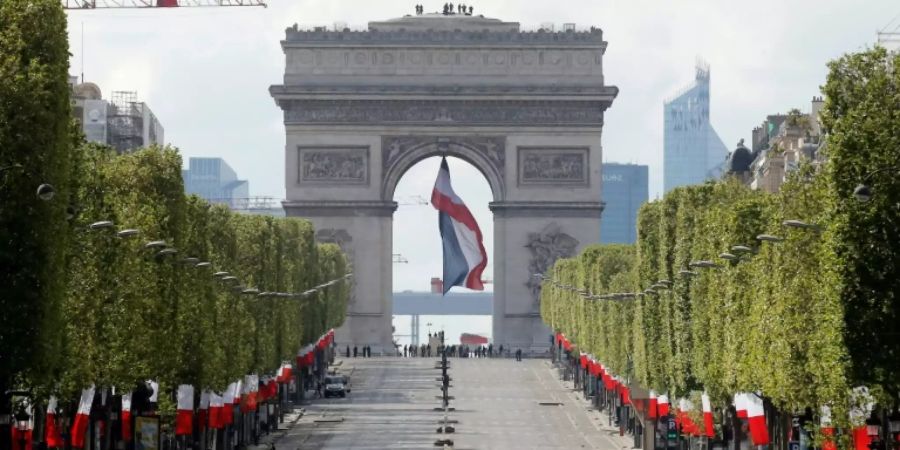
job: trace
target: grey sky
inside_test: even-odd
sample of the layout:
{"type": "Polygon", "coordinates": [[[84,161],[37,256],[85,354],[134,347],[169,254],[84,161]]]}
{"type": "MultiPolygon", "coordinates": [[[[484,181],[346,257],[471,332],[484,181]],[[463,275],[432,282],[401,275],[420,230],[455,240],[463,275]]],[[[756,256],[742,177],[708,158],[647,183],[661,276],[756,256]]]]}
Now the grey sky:
{"type": "MultiPolygon", "coordinates": [[[[521,23],[524,29],[534,29],[544,22],[602,28],[609,45],[604,61],[606,83],[618,86],[621,92],[606,116],[603,139],[604,161],[649,164],[652,198],[662,190],[662,102],[692,81],[695,59],[700,56],[711,65],[711,121],[730,149],[767,115],[797,107],[804,111],[826,77],[826,62],[844,53],[862,49],[873,44],[876,32],[900,12],[897,0],[861,1],[785,0],[743,1],[559,0],[555,1],[471,0],[475,13],[521,23]]],[[[73,74],[79,74],[83,63],[86,80],[96,82],[107,96],[111,90],[135,90],[150,106],[165,127],[166,141],[180,148],[184,156],[222,156],[250,183],[251,195],[284,196],[284,133],[280,111],[266,92],[270,84],[279,84],[285,63],[279,44],[285,28],[295,23],[305,26],[343,24],[362,29],[367,22],[412,14],[416,3],[424,4],[427,12],[440,9],[444,1],[271,0],[268,8],[208,8],[129,11],[117,10],[78,11],[68,14],[73,74]],[[84,27],[84,49],[80,41],[84,27]]],[[[398,268],[394,289],[426,288],[428,278],[440,270],[440,246],[435,247],[436,223],[430,206],[402,207],[395,218],[395,248],[405,252],[430,249],[418,257],[429,260],[429,268],[411,263],[398,268]],[[432,218],[430,234],[398,229],[405,222],[421,227],[424,214],[432,218]],[[408,236],[429,234],[422,241],[408,236]]],[[[463,163],[451,165],[454,184],[473,191],[461,194],[489,237],[492,231],[487,203],[491,196],[486,181],[474,168],[463,163]]],[[[397,191],[397,196],[429,196],[438,165],[430,160],[408,172],[397,191]]]]}

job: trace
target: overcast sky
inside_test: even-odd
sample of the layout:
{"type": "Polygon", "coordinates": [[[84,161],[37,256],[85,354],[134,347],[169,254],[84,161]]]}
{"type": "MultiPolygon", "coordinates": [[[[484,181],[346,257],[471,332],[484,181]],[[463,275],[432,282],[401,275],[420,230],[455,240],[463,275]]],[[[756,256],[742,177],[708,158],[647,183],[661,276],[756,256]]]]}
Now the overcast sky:
{"type": "MultiPolygon", "coordinates": [[[[603,161],[649,164],[651,198],[660,193],[662,184],[662,103],[692,81],[696,59],[701,56],[711,67],[711,122],[729,149],[741,138],[749,139],[751,130],[768,115],[796,107],[805,112],[826,76],[826,62],[846,52],[860,50],[875,43],[875,33],[900,13],[897,0],[863,1],[827,0],[680,1],[616,0],[471,0],[475,13],[521,23],[524,30],[549,22],[601,27],[609,44],[604,61],[605,82],[619,87],[620,94],[606,115],[603,137],[603,161]]],[[[166,141],[180,148],[184,156],[221,156],[250,182],[250,194],[284,198],[284,131],[281,112],[267,93],[268,86],[280,83],[285,63],[279,43],[286,27],[296,23],[305,26],[343,24],[362,29],[369,20],[381,20],[413,13],[416,2],[424,4],[427,12],[441,9],[443,1],[357,0],[269,0],[269,8],[217,8],[77,11],[68,13],[72,73],[98,84],[106,97],[112,90],[134,90],[149,105],[164,126],[166,141]]],[[[395,289],[427,289],[427,278],[440,272],[440,248],[433,209],[427,205],[404,205],[395,216],[395,249],[410,258],[410,264],[396,266],[395,289]],[[417,239],[402,224],[420,224],[422,219],[435,221],[435,232],[417,239]]],[[[478,171],[459,160],[451,166],[453,180],[489,238],[493,229],[489,210],[490,189],[478,171]]],[[[433,158],[410,170],[395,194],[402,201],[416,195],[429,197],[438,166],[433,158]]]]}

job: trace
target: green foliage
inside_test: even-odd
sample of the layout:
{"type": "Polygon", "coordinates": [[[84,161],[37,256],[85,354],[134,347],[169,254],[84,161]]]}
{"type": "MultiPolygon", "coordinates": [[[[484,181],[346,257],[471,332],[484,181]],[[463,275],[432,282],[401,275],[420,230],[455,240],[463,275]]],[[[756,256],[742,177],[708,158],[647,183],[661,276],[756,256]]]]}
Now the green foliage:
{"type": "MultiPolygon", "coordinates": [[[[878,241],[850,226],[856,220],[868,220],[867,227],[887,227],[892,217],[876,208],[892,208],[888,203],[853,204],[852,184],[837,184],[836,166],[820,171],[806,165],[793,172],[778,194],[752,191],[732,180],[675,189],[662,199],[642,206],[638,221],[638,242],[633,246],[590,246],[577,258],[558,260],[552,271],[552,281],[543,284],[541,309],[545,322],[571,338],[581,351],[592,353],[614,372],[655,390],[689,398],[706,389],[715,405],[728,405],[734,392],[759,391],[778,409],[792,413],[831,404],[835,424],[847,424],[850,387],[862,383],[896,402],[897,362],[863,350],[857,336],[866,335],[878,345],[897,345],[894,329],[896,278],[888,276],[888,267],[895,267],[898,254],[876,251],[882,265],[872,266],[861,248],[870,254],[876,246],[892,246],[891,241],[878,241]],[[597,293],[656,291],[630,300],[586,300],[565,285],[597,293]],[[789,218],[821,226],[819,230],[791,228],[782,225],[789,218]],[[780,244],[762,243],[755,236],[769,233],[785,238],[780,244]],[[691,261],[712,260],[720,266],[714,269],[691,267],[691,261]],[[736,253],[737,261],[721,260],[719,253],[736,253]],[[673,281],[671,289],[660,288],[664,280],[673,281]],[[863,303],[860,291],[872,293],[863,303]],[[750,247],[747,253],[734,246],[750,247]]],[[[896,201],[899,193],[888,181],[882,194],[896,201]]]]}
{"type": "Polygon", "coordinates": [[[821,118],[824,126],[830,133],[827,145],[829,191],[835,203],[830,204],[836,269],[842,282],[837,287],[845,313],[846,325],[843,329],[849,352],[852,356],[851,372],[854,382],[871,386],[880,386],[894,399],[900,395],[900,334],[896,332],[900,314],[900,276],[900,242],[896,239],[900,232],[900,119],[897,106],[900,102],[900,54],[887,52],[883,47],[848,55],[829,63],[830,72],[823,90],[827,100],[821,118]],[[872,186],[873,194],[869,203],[856,202],[852,194],[854,189],[860,182],[872,186]]]}
{"type": "MultiPolygon", "coordinates": [[[[337,247],[316,245],[312,226],[306,220],[243,215],[184,194],[181,176],[181,157],[172,148],[151,148],[120,156],[103,146],[85,145],[77,148],[75,172],[78,182],[72,197],[80,213],[69,225],[73,236],[64,252],[69,255],[62,281],[66,296],[60,304],[61,326],[40,331],[61,344],[54,358],[59,368],[52,379],[33,378],[22,380],[25,385],[58,392],[69,399],[88,383],[127,389],[148,378],[159,380],[163,392],[171,393],[181,382],[219,390],[248,372],[272,372],[285,360],[291,360],[301,346],[341,323],[346,309],[349,282],[334,283],[318,300],[242,294],[241,289],[252,287],[262,292],[298,293],[346,275],[347,266],[344,254],[337,247]],[[119,237],[110,229],[91,230],[90,224],[104,219],[114,222],[117,230],[139,229],[139,237],[119,237]],[[147,241],[162,240],[179,252],[174,255],[158,255],[159,248],[146,248],[147,241]],[[214,271],[226,271],[240,280],[241,288],[213,276],[214,271]],[[196,267],[197,260],[210,262],[213,267],[196,267]],[[320,308],[307,307],[313,300],[320,308]]],[[[162,413],[173,413],[172,395],[161,396],[162,413]]]]}
{"type": "Polygon", "coordinates": [[[67,239],[65,212],[69,194],[69,166],[72,162],[70,152],[68,87],[67,83],[68,51],[66,36],[66,18],[58,1],[50,0],[10,0],[0,2],[0,142],[0,277],[0,368],[0,391],[4,391],[20,377],[51,379],[56,367],[53,357],[61,343],[56,337],[42,333],[42,329],[55,327],[59,322],[58,308],[64,294],[62,279],[65,243],[67,239]],[[35,194],[40,183],[52,183],[57,195],[49,203],[38,200],[35,194]]]}

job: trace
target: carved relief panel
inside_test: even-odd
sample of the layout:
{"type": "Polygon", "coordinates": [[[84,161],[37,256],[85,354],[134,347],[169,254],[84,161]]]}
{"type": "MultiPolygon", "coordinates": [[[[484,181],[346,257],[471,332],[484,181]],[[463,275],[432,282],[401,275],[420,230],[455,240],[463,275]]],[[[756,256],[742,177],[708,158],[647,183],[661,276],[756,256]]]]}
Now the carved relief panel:
{"type": "Polygon", "coordinates": [[[535,185],[541,186],[550,185],[566,185],[589,186],[589,147],[517,147],[518,161],[518,184],[522,186],[535,185]]]}
{"type": "Polygon", "coordinates": [[[299,165],[298,184],[305,184],[367,185],[369,181],[369,148],[365,146],[360,147],[348,146],[299,146],[298,150],[299,156],[299,165]]]}
{"type": "Polygon", "coordinates": [[[575,254],[579,241],[573,237],[563,232],[557,223],[552,222],[539,232],[529,233],[525,247],[529,249],[531,254],[528,270],[528,280],[526,284],[531,292],[534,311],[539,311],[540,291],[542,281],[532,274],[545,274],[559,258],[569,258],[575,254]]]}

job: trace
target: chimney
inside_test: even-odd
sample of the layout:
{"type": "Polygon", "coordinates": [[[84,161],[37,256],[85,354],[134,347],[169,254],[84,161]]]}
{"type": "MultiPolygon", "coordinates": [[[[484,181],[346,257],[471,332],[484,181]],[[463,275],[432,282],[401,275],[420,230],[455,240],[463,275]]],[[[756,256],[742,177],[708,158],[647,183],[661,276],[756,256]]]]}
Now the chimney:
{"type": "Polygon", "coordinates": [[[432,277],[431,280],[431,293],[436,294],[442,294],[443,292],[443,282],[441,278],[437,277],[432,277]]]}

